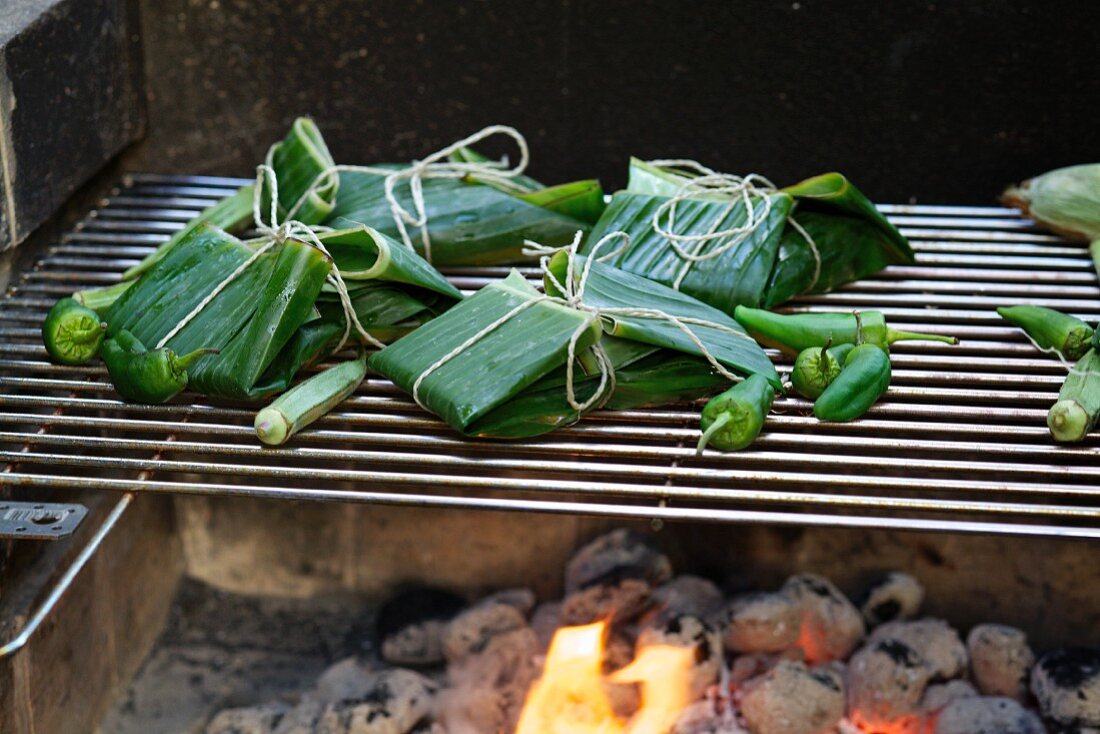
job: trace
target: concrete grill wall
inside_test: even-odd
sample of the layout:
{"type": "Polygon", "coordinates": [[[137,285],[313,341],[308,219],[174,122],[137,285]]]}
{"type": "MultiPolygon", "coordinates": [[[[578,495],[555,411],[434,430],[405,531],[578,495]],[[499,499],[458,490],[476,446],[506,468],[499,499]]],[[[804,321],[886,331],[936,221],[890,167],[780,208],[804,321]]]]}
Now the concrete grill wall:
{"type": "Polygon", "coordinates": [[[133,169],[250,173],[265,149],[298,113],[316,116],[339,161],[360,162],[420,156],[491,122],[518,126],[532,139],[536,174],[552,181],[598,174],[612,187],[623,184],[626,156],[692,156],[724,170],[762,172],[783,183],[830,169],[843,170],[879,201],[989,203],[1006,183],[1053,167],[1097,158],[1094,123],[1100,110],[1100,60],[1093,51],[1100,4],[1065,0],[972,0],[968,2],[849,0],[702,0],[698,2],[557,0],[462,2],[330,0],[260,3],[250,0],[141,0],[149,99],[150,134],[127,161],[133,169]]]}

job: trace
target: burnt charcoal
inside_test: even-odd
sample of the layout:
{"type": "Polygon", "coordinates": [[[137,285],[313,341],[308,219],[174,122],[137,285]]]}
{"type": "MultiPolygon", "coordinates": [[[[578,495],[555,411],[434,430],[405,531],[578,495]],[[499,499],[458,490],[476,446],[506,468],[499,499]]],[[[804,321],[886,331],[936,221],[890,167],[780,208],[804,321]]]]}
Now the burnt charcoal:
{"type": "Polygon", "coordinates": [[[379,612],[377,627],[378,638],[381,642],[381,654],[383,659],[396,665],[419,666],[430,666],[442,662],[442,635],[448,621],[464,608],[465,602],[458,596],[450,592],[432,587],[415,587],[397,594],[383,605],[379,612]]]}
{"type": "Polygon", "coordinates": [[[686,707],[679,717],[669,734],[745,734],[745,730],[738,724],[733,713],[722,710],[713,700],[702,700],[693,703],[686,707]]]}
{"type": "Polygon", "coordinates": [[[1043,656],[1033,668],[1031,675],[1031,690],[1038,701],[1042,715],[1047,719],[1062,725],[1081,727],[1100,727],[1100,649],[1082,648],[1065,648],[1050,652],[1043,656]]]}
{"type": "Polygon", "coordinates": [[[565,575],[565,589],[568,594],[600,585],[616,586],[625,580],[641,580],[651,587],[660,586],[672,577],[671,563],[667,556],[654,548],[639,534],[623,529],[618,529],[597,538],[577,551],[567,565],[565,575]]]}
{"type": "Polygon", "coordinates": [[[491,602],[473,606],[455,617],[447,627],[442,640],[443,655],[448,661],[453,662],[471,654],[482,652],[493,636],[527,627],[525,615],[513,606],[502,603],[491,602]]]}
{"type": "Polygon", "coordinates": [[[751,734],[824,734],[831,732],[844,714],[845,696],[841,679],[828,669],[810,670],[804,664],[784,661],[779,663],[769,673],[745,683],[740,708],[751,734]]]}
{"type": "Polygon", "coordinates": [[[393,669],[371,675],[370,686],[360,695],[327,704],[317,725],[316,734],[406,734],[426,719],[431,712],[437,688],[435,684],[415,672],[401,669],[393,669]]]}
{"type": "Polygon", "coordinates": [[[524,627],[492,636],[483,650],[466,656],[450,665],[447,672],[450,685],[438,698],[435,717],[449,734],[480,734],[484,732],[505,732],[514,730],[528,689],[539,673],[535,659],[539,645],[531,628],[524,627]]]}
{"type": "Polygon", "coordinates": [[[864,645],[849,661],[847,683],[849,717],[857,725],[868,731],[886,728],[899,734],[915,734],[921,730],[923,719],[920,704],[926,689],[934,674],[933,669],[917,651],[901,640],[884,639],[864,645]]]}
{"type": "Polygon", "coordinates": [[[968,697],[955,700],[945,707],[936,720],[934,734],[1045,734],[1045,729],[1035,713],[1026,709],[1013,699],[1002,697],[968,697]]]}
{"type": "Polygon", "coordinates": [[[353,657],[340,661],[326,669],[318,680],[314,696],[319,700],[325,703],[330,703],[342,700],[359,698],[367,694],[375,682],[371,671],[358,660],[353,657]]]}
{"type": "Polygon", "coordinates": [[[272,734],[290,708],[286,705],[276,702],[255,706],[230,709],[221,711],[209,722],[204,730],[204,734],[272,734]]]}
{"type": "Polygon", "coordinates": [[[730,682],[735,686],[769,671],[779,663],[784,661],[795,662],[805,662],[800,648],[792,648],[779,653],[753,653],[736,656],[731,662],[729,676],[730,682]]]}
{"type": "Polygon", "coordinates": [[[692,699],[702,697],[707,688],[718,681],[722,663],[722,645],[720,636],[714,628],[696,616],[682,615],[660,626],[643,628],[636,645],[637,654],[645,647],[655,645],[667,645],[691,649],[693,653],[693,663],[690,686],[692,699]]]}
{"type": "Polygon", "coordinates": [[[652,597],[653,606],[643,620],[643,624],[657,625],[681,615],[688,615],[707,620],[721,608],[723,601],[722,593],[714,583],[700,577],[688,575],[681,575],[653,590],[652,597]]]}
{"type": "Polygon", "coordinates": [[[954,680],[944,683],[928,685],[921,702],[921,710],[927,716],[932,717],[951,703],[959,699],[980,696],[979,692],[969,682],[962,680],[954,680]]]}
{"type": "Polygon", "coordinates": [[[528,588],[518,587],[497,591],[478,602],[479,605],[499,603],[514,607],[526,617],[530,615],[537,602],[536,592],[528,588]]]}
{"type": "Polygon", "coordinates": [[[986,695],[1007,697],[1023,703],[1028,697],[1028,678],[1035,659],[1024,632],[1018,629],[1004,625],[984,624],[973,628],[967,638],[967,646],[969,651],[972,676],[979,689],[986,695]]]}
{"type": "Polygon", "coordinates": [[[918,614],[924,598],[924,589],[917,579],[910,575],[900,572],[892,572],[881,582],[871,589],[860,608],[867,626],[873,627],[891,621],[912,619],[918,614]]]}
{"type": "Polygon", "coordinates": [[[815,664],[846,658],[856,647],[864,636],[865,628],[861,614],[846,596],[841,593],[832,583],[822,577],[810,574],[792,576],[784,585],[781,591],[795,601],[802,609],[802,623],[799,643],[808,661],[815,664]]]}
{"type": "Polygon", "coordinates": [[[919,652],[921,656],[932,668],[934,677],[940,679],[950,679],[960,676],[966,671],[968,663],[967,650],[957,632],[942,620],[928,618],[915,621],[886,623],[874,629],[869,636],[869,643],[891,639],[901,641],[919,652]]]}
{"type": "Polygon", "coordinates": [[[562,604],[559,600],[554,602],[545,602],[537,606],[531,616],[530,625],[538,640],[540,650],[544,651],[548,648],[554,633],[561,624],[561,612],[562,604]]]}
{"type": "Polygon", "coordinates": [[[798,645],[803,615],[803,606],[790,595],[778,593],[756,593],[742,596],[734,600],[723,610],[722,617],[725,626],[723,639],[726,648],[733,652],[778,652],[798,645]]]}
{"type": "Polygon", "coordinates": [[[307,696],[285,715],[274,730],[273,734],[315,734],[325,709],[325,703],[313,697],[307,696]]]}
{"type": "Polygon", "coordinates": [[[587,588],[570,594],[564,599],[561,610],[561,622],[566,625],[581,625],[605,619],[613,624],[629,621],[636,618],[651,605],[651,588],[647,582],[637,579],[625,579],[614,585],[600,585],[587,588]]]}

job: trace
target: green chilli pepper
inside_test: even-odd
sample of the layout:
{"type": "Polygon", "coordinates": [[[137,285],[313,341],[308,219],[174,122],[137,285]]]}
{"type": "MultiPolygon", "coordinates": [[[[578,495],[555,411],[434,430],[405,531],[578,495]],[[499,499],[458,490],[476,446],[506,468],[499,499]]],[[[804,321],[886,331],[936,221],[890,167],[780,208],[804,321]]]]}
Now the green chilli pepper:
{"type": "Polygon", "coordinates": [[[1019,327],[1043,350],[1055,350],[1068,360],[1078,360],[1088,351],[1095,335],[1095,330],[1082,320],[1049,308],[1025,305],[1010,307],[1002,307],[997,309],[998,314],[1011,323],[1019,327]]]}
{"type": "Polygon", "coordinates": [[[366,375],[366,355],[361,351],[357,359],[336,365],[314,375],[280,396],[269,405],[257,413],[254,424],[257,435],[263,443],[271,445],[283,444],[291,436],[324,415],[356,390],[366,375]]]}
{"type": "Polygon", "coordinates": [[[814,414],[818,419],[826,421],[848,421],[856,419],[868,411],[888,388],[891,377],[891,366],[887,353],[876,344],[862,344],[851,350],[840,373],[824,391],[814,404],[814,414]]]}
{"type": "Polygon", "coordinates": [[[856,347],[852,343],[830,348],[828,343],[823,347],[806,349],[799,354],[791,371],[791,382],[796,391],[810,400],[816,400],[840,373],[849,352],[856,347]]]}
{"type": "Polygon", "coordinates": [[[105,337],[107,326],[94,311],[90,310],[71,298],[63,298],[52,307],[42,325],[43,341],[48,354],[56,362],[67,365],[80,365],[88,363],[96,356],[105,337]]]}
{"type": "Polygon", "coordinates": [[[708,444],[724,451],[739,450],[751,444],[760,433],[775,396],[774,389],[766,378],[757,373],[748,377],[728,390],[712,398],[702,410],[701,419],[702,435],[697,445],[698,456],[708,444]]]}
{"type": "Polygon", "coordinates": [[[859,343],[860,326],[862,330],[862,342],[873,344],[888,352],[890,345],[898,341],[913,340],[935,341],[951,344],[959,343],[955,337],[896,330],[886,325],[884,313],[877,311],[867,311],[856,313],[813,313],[783,314],[737,305],[734,317],[761,344],[779,349],[792,356],[796,356],[805,349],[824,346],[831,341],[835,345],[859,343]]]}
{"type": "Polygon", "coordinates": [[[199,349],[183,356],[178,356],[170,349],[166,347],[148,351],[142,343],[128,331],[122,329],[115,337],[103,343],[102,357],[113,385],[122,397],[132,402],[148,404],[161,404],[183,391],[188,383],[187,368],[205,355],[218,353],[213,349],[199,349]]]}
{"type": "Polygon", "coordinates": [[[1051,434],[1055,440],[1065,442],[1081,441],[1094,427],[1100,414],[1100,357],[1095,350],[1090,349],[1077,362],[1061,388],[1058,401],[1049,409],[1047,421],[1051,434]]]}

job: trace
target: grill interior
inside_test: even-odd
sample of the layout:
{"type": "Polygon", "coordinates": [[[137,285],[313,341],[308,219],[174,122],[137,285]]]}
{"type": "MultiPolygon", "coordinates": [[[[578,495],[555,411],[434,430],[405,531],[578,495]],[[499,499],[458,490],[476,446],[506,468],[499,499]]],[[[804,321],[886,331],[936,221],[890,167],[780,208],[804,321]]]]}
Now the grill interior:
{"type": "MultiPolygon", "coordinates": [[[[252,433],[253,407],[206,401],[193,395],[165,406],[128,405],[116,399],[102,366],[73,368],[49,364],[40,343],[39,324],[54,300],[79,288],[109,284],[197,212],[246,182],[242,179],[137,175],[128,178],[30,271],[20,275],[0,303],[0,466],[0,486],[236,495],[478,509],[519,510],[626,517],[1091,537],[1100,537],[1100,456],[1095,436],[1075,447],[1052,445],[1044,421],[1066,372],[1059,362],[1041,355],[993,312],[996,306],[1025,302],[1058,308],[1095,323],[1099,316],[1097,279],[1086,248],[1037,231],[1013,210],[988,207],[882,206],[918,252],[916,265],[890,269],[831,294],[798,299],[800,310],[880,309],[899,327],[957,335],[962,344],[900,343],[893,347],[894,381],[883,401],[864,419],[850,424],[819,423],[806,400],[779,398],[760,438],[748,452],[694,456],[699,406],[596,413],[575,426],[535,440],[510,443],[462,440],[384,379],[370,379],[336,411],[279,449],[261,447],[252,433]]],[[[507,273],[506,267],[445,270],[460,289],[473,290],[507,273]]],[[[773,354],[783,370],[790,362],[773,354]]]]}

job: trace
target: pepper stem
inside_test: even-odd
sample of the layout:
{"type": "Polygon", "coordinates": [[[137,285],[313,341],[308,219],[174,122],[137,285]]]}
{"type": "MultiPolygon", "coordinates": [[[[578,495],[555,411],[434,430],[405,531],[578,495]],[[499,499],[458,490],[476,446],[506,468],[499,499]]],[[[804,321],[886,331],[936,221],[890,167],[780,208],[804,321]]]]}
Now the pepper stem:
{"type": "Polygon", "coordinates": [[[958,339],[953,336],[949,336],[905,331],[897,330],[887,327],[887,340],[888,344],[892,344],[898,341],[915,340],[940,342],[954,345],[958,343],[958,339]]]}
{"type": "Polygon", "coordinates": [[[190,367],[195,362],[205,356],[212,354],[218,354],[220,350],[213,348],[200,348],[185,355],[176,357],[175,362],[175,369],[178,371],[183,371],[190,367]]]}
{"type": "Polygon", "coordinates": [[[826,343],[822,346],[818,367],[819,372],[823,377],[828,378],[827,362],[828,358],[828,354],[827,350],[831,347],[832,341],[831,334],[827,339],[826,343]]]}
{"type": "Polygon", "coordinates": [[[728,412],[723,412],[715,420],[702,434],[697,444],[696,451],[696,456],[701,456],[710,439],[719,431],[732,419],[728,412]]]}

